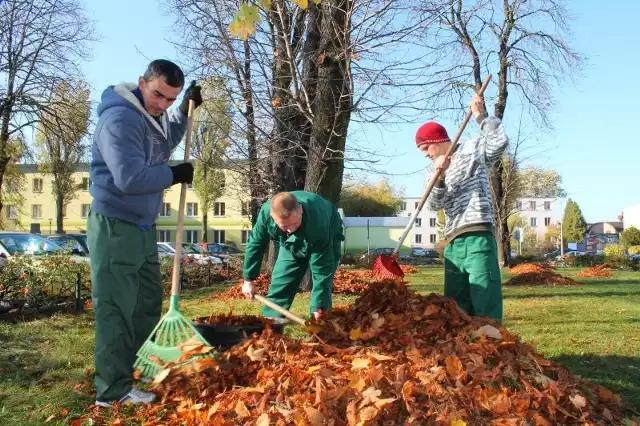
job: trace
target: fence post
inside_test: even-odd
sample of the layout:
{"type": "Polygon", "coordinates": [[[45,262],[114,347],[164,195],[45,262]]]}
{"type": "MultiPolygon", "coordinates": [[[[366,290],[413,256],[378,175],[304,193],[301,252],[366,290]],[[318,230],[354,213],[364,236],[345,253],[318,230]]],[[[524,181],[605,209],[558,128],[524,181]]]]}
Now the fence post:
{"type": "Polygon", "coordinates": [[[76,312],[78,312],[82,311],[83,307],[83,306],[81,298],[81,275],[78,271],[77,276],[75,291],[76,304],[75,308],[76,312]]]}

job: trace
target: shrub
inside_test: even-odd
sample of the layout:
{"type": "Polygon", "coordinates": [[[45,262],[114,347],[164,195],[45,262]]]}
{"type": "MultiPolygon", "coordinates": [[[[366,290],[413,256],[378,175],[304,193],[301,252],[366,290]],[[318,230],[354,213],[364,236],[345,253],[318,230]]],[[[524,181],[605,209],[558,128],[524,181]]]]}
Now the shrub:
{"type": "Polygon", "coordinates": [[[628,247],[627,251],[629,255],[635,255],[640,254],[640,245],[636,245],[628,247]]]}
{"type": "Polygon", "coordinates": [[[604,249],[604,253],[605,257],[621,257],[625,255],[625,249],[623,245],[619,244],[607,244],[604,249]]]}
{"type": "Polygon", "coordinates": [[[0,272],[0,299],[16,307],[27,306],[39,306],[48,302],[75,297],[76,283],[79,275],[83,287],[81,291],[84,298],[91,292],[91,276],[89,262],[74,262],[69,254],[47,256],[17,255],[8,259],[0,272]]]}

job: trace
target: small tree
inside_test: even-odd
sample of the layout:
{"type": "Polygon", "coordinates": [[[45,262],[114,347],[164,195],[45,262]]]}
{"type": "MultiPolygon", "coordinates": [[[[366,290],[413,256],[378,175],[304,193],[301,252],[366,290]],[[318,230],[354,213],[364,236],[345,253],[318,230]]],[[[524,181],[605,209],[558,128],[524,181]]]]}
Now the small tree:
{"type": "Polygon", "coordinates": [[[583,240],[587,229],[587,225],[583,215],[577,203],[570,199],[567,202],[562,223],[563,243],[570,241],[578,242],[583,240]]]}
{"type": "Polygon", "coordinates": [[[63,81],[55,87],[51,96],[53,107],[52,111],[45,110],[42,114],[38,129],[36,141],[40,162],[39,167],[42,173],[51,174],[53,178],[52,191],[56,201],[56,232],[60,233],[64,232],[63,224],[64,210],[65,205],[74,198],[80,187],[79,183],[74,181],[73,175],[78,165],[84,158],[87,148],[84,139],[88,132],[90,116],[90,91],[87,85],[81,81],[74,85],[67,81],[63,81]]]}
{"type": "Polygon", "coordinates": [[[560,226],[556,224],[548,225],[544,238],[545,242],[549,248],[557,248],[560,241],[560,226]]]}
{"type": "Polygon", "coordinates": [[[640,245],[640,230],[631,225],[630,227],[623,231],[620,236],[620,241],[623,246],[627,247],[640,245]]]}
{"type": "Polygon", "coordinates": [[[400,211],[402,203],[402,196],[394,190],[386,178],[382,178],[380,182],[376,184],[366,183],[346,183],[342,190],[340,206],[344,209],[345,216],[382,217],[395,215],[400,211]]]}

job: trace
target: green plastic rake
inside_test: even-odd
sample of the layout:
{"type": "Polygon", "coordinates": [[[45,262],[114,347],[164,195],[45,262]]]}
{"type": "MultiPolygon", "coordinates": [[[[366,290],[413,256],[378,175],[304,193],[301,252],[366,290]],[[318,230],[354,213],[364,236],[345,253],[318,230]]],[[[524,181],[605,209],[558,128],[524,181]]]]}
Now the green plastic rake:
{"type": "MultiPolygon", "coordinates": [[[[179,309],[180,276],[184,214],[186,200],[187,184],[183,183],[181,187],[177,226],[175,255],[172,273],[172,283],[170,301],[168,312],[163,316],[140,349],[137,354],[137,359],[134,365],[134,370],[139,370],[144,377],[153,378],[163,367],[157,363],[158,359],[163,363],[179,361],[183,354],[179,346],[188,341],[198,341],[208,346],[209,344],[194,327],[191,322],[182,315],[179,309]]],[[[184,161],[189,161],[193,118],[194,102],[189,101],[188,120],[186,135],[184,161]]]]}

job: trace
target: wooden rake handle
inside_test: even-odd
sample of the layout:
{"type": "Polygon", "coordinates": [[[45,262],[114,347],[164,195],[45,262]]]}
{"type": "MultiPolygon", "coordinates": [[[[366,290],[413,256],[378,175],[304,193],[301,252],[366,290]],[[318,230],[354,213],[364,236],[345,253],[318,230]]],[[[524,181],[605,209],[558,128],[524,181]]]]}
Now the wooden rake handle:
{"type": "MultiPolygon", "coordinates": [[[[171,295],[178,295],[180,291],[180,280],[181,262],[185,209],[187,190],[187,184],[182,182],[181,187],[180,198],[178,212],[178,218],[176,230],[176,241],[175,256],[173,266],[172,280],[171,295]]],[[[184,163],[190,160],[190,152],[193,122],[194,101],[189,99],[188,116],[186,134],[184,158],[184,163]]]]}
{"type": "MultiPolygon", "coordinates": [[[[397,256],[409,232],[417,218],[431,192],[440,176],[445,171],[442,169],[437,169],[435,173],[430,180],[418,206],[415,212],[411,217],[409,222],[400,238],[398,243],[392,255],[397,256]]],[[[446,154],[447,157],[450,157],[454,151],[472,115],[471,107],[469,108],[459,129],[446,154]]],[[[477,94],[482,96],[486,89],[493,75],[489,74],[486,78],[477,94]]]]}
{"type": "Polygon", "coordinates": [[[300,325],[305,326],[307,322],[302,318],[301,318],[289,311],[272,302],[260,295],[256,294],[255,293],[254,298],[264,305],[274,310],[300,325]]]}

